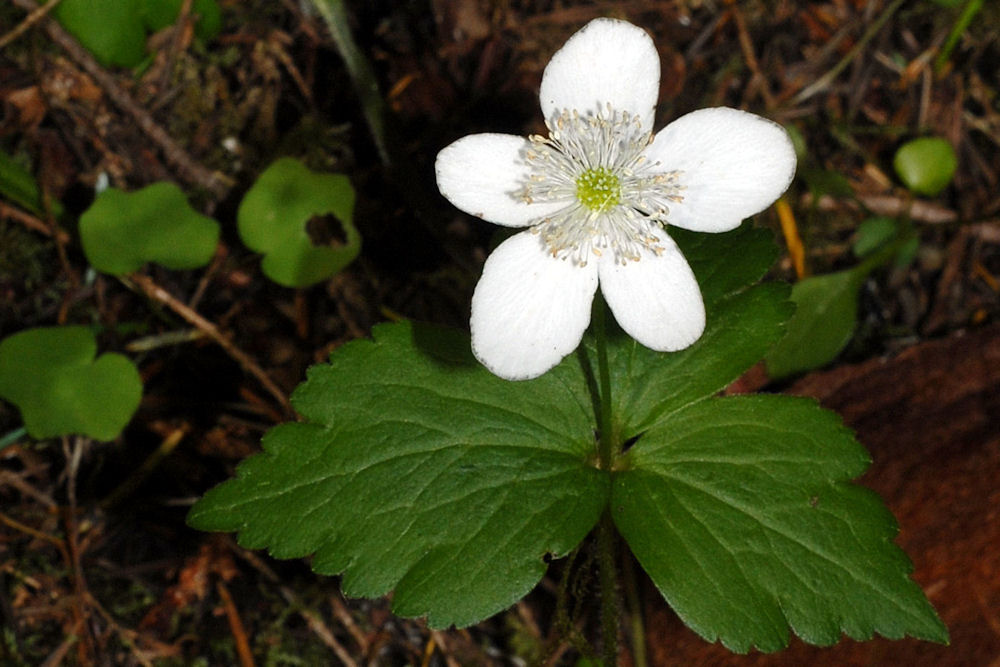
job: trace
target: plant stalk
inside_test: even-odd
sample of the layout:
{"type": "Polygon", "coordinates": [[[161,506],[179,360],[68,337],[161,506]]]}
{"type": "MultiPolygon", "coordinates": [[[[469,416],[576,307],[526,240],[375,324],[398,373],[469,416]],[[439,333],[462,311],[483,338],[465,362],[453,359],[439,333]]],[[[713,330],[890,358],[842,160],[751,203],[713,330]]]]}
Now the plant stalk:
{"type": "Polygon", "coordinates": [[[598,426],[599,430],[598,447],[598,459],[600,469],[609,471],[613,468],[614,458],[618,453],[615,449],[615,440],[612,416],[611,385],[607,350],[606,319],[607,306],[599,290],[595,297],[592,326],[595,338],[598,362],[599,404],[598,426]]]}
{"type": "MultiPolygon", "coordinates": [[[[618,632],[620,625],[620,607],[617,587],[616,530],[610,512],[606,508],[599,522],[597,534],[598,563],[600,584],[602,639],[602,660],[605,665],[612,667],[617,664],[618,646],[618,632]]],[[[596,344],[598,368],[599,411],[598,420],[599,435],[597,444],[599,468],[611,474],[618,451],[612,413],[611,383],[607,349],[607,306],[599,290],[595,297],[592,321],[592,326],[596,344]]]]}
{"type": "Polygon", "coordinates": [[[617,664],[618,650],[618,632],[620,624],[620,608],[617,585],[616,550],[616,531],[609,510],[606,509],[601,518],[598,528],[598,560],[600,583],[602,638],[602,661],[606,667],[613,667],[617,664]]]}

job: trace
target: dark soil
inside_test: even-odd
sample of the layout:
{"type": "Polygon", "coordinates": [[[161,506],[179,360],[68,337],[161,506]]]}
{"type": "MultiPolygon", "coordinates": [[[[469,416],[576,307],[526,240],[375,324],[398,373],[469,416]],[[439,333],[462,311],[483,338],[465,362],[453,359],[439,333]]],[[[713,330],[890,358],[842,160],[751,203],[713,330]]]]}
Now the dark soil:
{"type": "MultiPolygon", "coordinates": [[[[960,12],[929,1],[648,0],[433,0],[348,2],[350,30],[374,71],[386,117],[386,132],[374,135],[368,121],[373,102],[362,100],[322,19],[302,11],[309,3],[222,0],[224,30],[207,44],[193,37],[188,20],[151,37],[151,62],[137,71],[96,66],[45,17],[17,36],[31,0],[0,6],[0,148],[30,170],[49,202],[60,202],[63,218],[0,198],[0,338],[36,325],[87,324],[99,331],[100,349],[127,353],[140,368],[145,389],[139,411],[119,439],[105,444],[73,437],[44,442],[16,436],[22,420],[13,405],[0,404],[0,472],[0,665],[74,665],[573,664],[579,653],[553,627],[554,575],[514,608],[466,631],[431,632],[421,621],[395,618],[387,600],[344,600],[335,579],[318,577],[304,561],[277,561],[239,547],[231,536],[197,533],[183,523],[189,505],[257,450],[263,432],[292,415],[283,401],[316,362],[381,321],[408,318],[467,328],[469,300],[496,229],[449,206],[437,193],[432,168],[437,151],[458,137],[481,130],[525,134],[543,131],[536,95],[544,63],[571,33],[596,16],[624,17],[652,33],[662,56],[658,127],[692,109],[722,104],[754,111],[798,132],[806,149],[788,198],[803,245],[788,244],[773,208],[756,217],[788,251],[773,270],[774,277],[795,281],[794,254],[802,253],[806,273],[819,274],[855,263],[851,248],[859,223],[873,215],[910,215],[921,241],[912,262],[875,272],[863,290],[859,331],[832,370],[844,391],[824,392],[829,375],[802,392],[821,397],[877,444],[892,440],[877,429],[900,414],[900,433],[927,433],[912,411],[951,379],[985,402],[997,386],[997,355],[954,361],[963,333],[984,349],[995,347],[1000,302],[1000,5],[988,1],[940,65],[936,61],[960,12]],[[236,207],[256,176],[281,155],[298,157],[313,169],[348,173],[358,193],[355,220],[364,242],[360,258],[326,284],[296,291],[270,283],[236,233],[236,207]],[[222,223],[222,242],[209,268],[171,272],[154,266],[124,280],[89,272],[75,228],[101,177],[128,191],[165,179],[180,184],[198,210],[222,223]],[[944,136],[958,151],[959,168],[951,185],[934,199],[911,198],[892,169],[893,152],[908,138],[944,136]],[[881,412],[868,409],[879,383],[849,381],[872,376],[872,366],[913,347],[928,371],[898,376],[914,392],[898,392],[881,412]],[[177,303],[192,308],[245,356],[234,356],[179,312],[177,303]],[[163,288],[170,299],[153,298],[149,286],[163,288]],[[241,359],[263,370],[270,388],[241,359]],[[183,343],[166,334],[191,333],[183,343]]],[[[997,545],[968,536],[998,522],[990,483],[974,494],[960,491],[974,459],[980,481],[997,479],[996,400],[970,433],[969,406],[954,400],[936,419],[945,448],[923,442],[907,469],[877,467],[868,483],[890,497],[923,584],[945,620],[974,628],[932,659],[939,664],[994,664],[1000,657],[996,559],[979,558],[997,545]],[[966,540],[947,532],[947,516],[960,516],[966,540]],[[907,492],[897,480],[908,474],[922,481],[907,492]],[[955,599],[938,593],[957,580],[955,599]]],[[[652,664],[720,664],[721,654],[704,655],[650,586],[646,603],[652,664]]],[[[920,645],[882,643],[869,655],[808,653],[813,663],[889,665],[919,661],[920,645]]],[[[337,243],[341,230],[318,219],[311,231],[337,243]]],[[[757,664],[761,656],[725,658],[732,664],[757,664]]],[[[621,664],[633,664],[627,635],[621,664]]]]}

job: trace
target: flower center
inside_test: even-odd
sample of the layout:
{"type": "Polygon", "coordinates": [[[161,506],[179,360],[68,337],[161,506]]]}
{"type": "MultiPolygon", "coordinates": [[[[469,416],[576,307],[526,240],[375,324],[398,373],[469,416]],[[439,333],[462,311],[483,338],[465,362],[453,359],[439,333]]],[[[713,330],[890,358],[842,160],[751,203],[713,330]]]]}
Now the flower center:
{"type": "Polygon", "coordinates": [[[576,179],[576,197],[586,208],[598,213],[605,213],[621,202],[621,180],[606,167],[598,167],[585,170],[576,179]]]}
{"type": "Polygon", "coordinates": [[[608,104],[596,113],[581,115],[578,111],[564,110],[546,121],[550,136],[532,135],[523,155],[529,166],[529,174],[514,195],[526,203],[562,204],[555,211],[531,221],[531,231],[538,235],[546,251],[553,256],[584,267],[592,257],[602,257],[607,251],[619,265],[639,260],[647,253],[662,254],[661,233],[668,220],[669,206],[682,200],[681,172],[664,170],[660,162],[647,160],[646,151],[652,141],[652,134],[641,126],[640,118],[625,111],[618,111],[608,104]]]}

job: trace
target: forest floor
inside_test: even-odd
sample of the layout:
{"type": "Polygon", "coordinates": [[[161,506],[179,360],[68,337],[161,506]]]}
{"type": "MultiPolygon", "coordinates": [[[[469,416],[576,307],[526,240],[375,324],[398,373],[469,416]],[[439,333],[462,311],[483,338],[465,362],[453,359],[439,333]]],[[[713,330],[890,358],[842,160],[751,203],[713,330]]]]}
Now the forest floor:
{"type": "MultiPolygon", "coordinates": [[[[852,266],[857,227],[871,215],[911,219],[920,239],[910,261],[876,270],[863,284],[856,335],[830,368],[778,385],[752,377],[749,386],[812,395],[840,411],[873,451],[876,467],[864,481],[884,495],[898,518],[920,582],[953,631],[949,650],[913,642],[849,644],[844,655],[794,646],[792,657],[727,656],[682,627],[650,584],[642,580],[650,664],[901,664],[998,664],[1000,657],[1000,567],[996,484],[1000,466],[1000,351],[1000,4],[986,1],[975,20],[949,41],[963,9],[929,1],[711,0],[368,0],[348,2],[349,29],[374,73],[381,97],[364,102],[322,19],[304,10],[309,3],[221,0],[222,30],[207,42],[196,38],[188,15],[148,39],[150,58],[140,68],[101,67],[43,16],[26,26],[28,1],[0,6],[0,148],[29,170],[46,198],[65,207],[60,221],[0,196],[0,339],[30,327],[83,323],[99,330],[100,350],[125,352],[138,364],[144,386],[141,407],[120,437],[109,443],[77,437],[37,441],[21,435],[18,409],[0,404],[0,665],[575,664],[577,649],[557,635],[551,617],[553,585],[548,578],[519,605],[473,628],[439,632],[391,614],[388,600],[345,600],[335,578],[316,576],[305,561],[277,561],[240,547],[231,535],[199,533],[184,524],[189,506],[257,450],[263,433],[290,416],[284,401],[313,365],[378,322],[407,318],[467,328],[470,299],[495,229],[452,208],[437,192],[432,164],[440,148],[473,132],[543,132],[537,94],[542,71],[551,54],[586,21],[602,15],[626,19],[650,31],[661,54],[662,73],[657,127],[696,108],[725,105],[765,115],[794,131],[804,147],[784,229],[773,207],[755,218],[785,250],[770,277],[791,281],[852,266]],[[364,243],[360,257],[328,282],[298,290],[277,286],[261,273],[258,256],[241,244],[235,222],[239,200],[266,166],[282,155],[300,158],[312,169],[348,174],[358,194],[355,221],[364,243]],[[193,272],[144,267],[145,283],[90,272],[75,226],[102,178],[129,192],[163,179],[180,184],[197,210],[221,222],[222,240],[209,267],[193,272]],[[927,134],[944,138],[956,149],[959,167],[950,186],[935,198],[910,196],[892,168],[900,144],[927,134]],[[204,320],[194,324],[177,315],[176,302],[194,309],[204,320]],[[205,327],[222,331],[231,347],[215,345],[205,327]],[[374,108],[385,114],[384,132],[369,123],[374,108]]],[[[634,639],[624,642],[622,664],[634,664],[634,639]]]]}

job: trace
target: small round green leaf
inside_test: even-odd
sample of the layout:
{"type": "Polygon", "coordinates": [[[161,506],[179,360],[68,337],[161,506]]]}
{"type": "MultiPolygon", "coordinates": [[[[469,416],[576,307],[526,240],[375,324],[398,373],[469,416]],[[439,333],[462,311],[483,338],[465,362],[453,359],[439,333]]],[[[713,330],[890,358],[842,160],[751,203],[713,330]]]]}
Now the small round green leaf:
{"type": "Polygon", "coordinates": [[[354,189],[345,175],[312,172],[296,159],[282,158],[273,163],[246,194],[238,210],[238,229],[243,242],[254,251],[263,253],[262,270],[273,281],[288,287],[303,287],[323,281],[339,272],[356,257],[360,250],[360,236],[353,224],[354,189]],[[310,238],[307,229],[309,221],[331,214],[343,229],[345,242],[318,246],[310,238]]]}
{"type": "Polygon", "coordinates": [[[939,194],[951,181],[957,166],[957,157],[951,144],[943,138],[935,137],[925,137],[912,140],[903,145],[897,152],[894,159],[894,168],[906,187],[915,194],[934,197],[939,194]]]}
{"type": "Polygon", "coordinates": [[[82,434],[98,440],[111,440],[119,434],[137,409],[142,394],[142,384],[137,369],[129,359],[119,354],[107,353],[95,359],[97,347],[94,336],[85,326],[35,328],[20,332],[0,341],[0,397],[18,406],[28,433],[35,438],[46,438],[72,434],[82,434]]]}
{"type": "Polygon", "coordinates": [[[145,57],[146,35],[139,12],[139,6],[135,0],[64,0],[52,11],[55,17],[101,64],[126,67],[134,67],[145,57]]]}
{"type": "Polygon", "coordinates": [[[101,193],[80,219],[80,234],[84,252],[92,266],[99,271],[113,275],[121,275],[135,271],[151,261],[171,269],[192,269],[206,265],[211,259],[218,243],[219,226],[216,221],[196,212],[176,185],[162,181],[130,194],[110,187],[101,193]]]}

